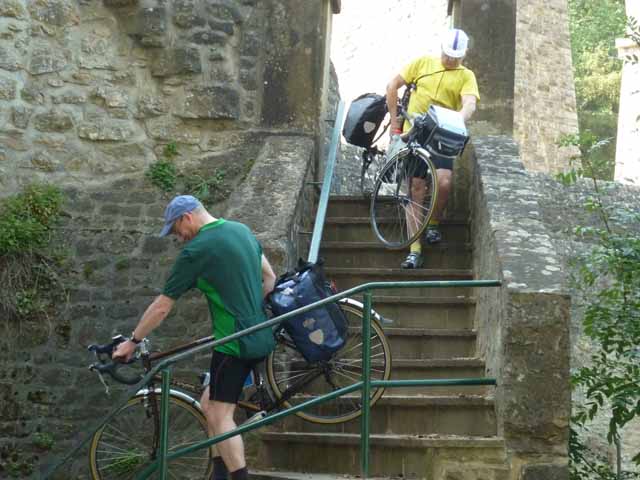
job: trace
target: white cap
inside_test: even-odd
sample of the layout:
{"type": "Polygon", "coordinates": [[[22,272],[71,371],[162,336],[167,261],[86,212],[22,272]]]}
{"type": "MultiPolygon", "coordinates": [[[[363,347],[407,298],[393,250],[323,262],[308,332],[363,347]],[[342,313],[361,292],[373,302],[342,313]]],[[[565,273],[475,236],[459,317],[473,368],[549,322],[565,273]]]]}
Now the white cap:
{"type": "Polygon", "coordinates": [[[465,32],[459,29],[451,29],[444,34],[442,42],[442,52],[449,57],[454,58],[461,58],[465,56],[468,46],[469,38],[465,32]]]}

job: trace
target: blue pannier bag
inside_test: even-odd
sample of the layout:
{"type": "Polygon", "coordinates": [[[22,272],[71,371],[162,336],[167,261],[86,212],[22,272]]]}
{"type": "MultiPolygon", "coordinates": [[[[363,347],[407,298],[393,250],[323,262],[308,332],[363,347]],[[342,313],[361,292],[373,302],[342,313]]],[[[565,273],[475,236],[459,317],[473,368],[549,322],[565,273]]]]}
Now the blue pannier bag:
{"type": "MultiPolygon", "coordinates": [[[[328,360],[339,350],[344,346],[348,329],[348,323],[345,315],[337,303],[332,303],[318,307],[305,313],[297,315],[283,322],[282,326],[292,339],[297,348],[306,360],[311,363],[328,360]]],[[[270,295],[269,302],[273,312],[276,317],[328,297],[336,293],[326,280],[320,262],[314,264],[300,260],[296,269],[281,276],[277,281],[274,290],[270,295]]]]}

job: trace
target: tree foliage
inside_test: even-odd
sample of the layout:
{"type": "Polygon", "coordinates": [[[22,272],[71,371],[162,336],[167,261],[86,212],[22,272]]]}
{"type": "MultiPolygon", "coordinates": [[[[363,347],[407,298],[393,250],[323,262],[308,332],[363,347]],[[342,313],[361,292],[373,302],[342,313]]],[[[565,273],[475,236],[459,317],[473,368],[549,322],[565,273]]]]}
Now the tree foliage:
{"type": "Polygon", "coordinates": [[[570,24],[572,52],[575,75],[578,109],[594,112],[617,112],[619,95],[620,75],[622,63],[617,57],[615,40],[624,36],[627,23],[624,0],[569,0],[570,24]]]}

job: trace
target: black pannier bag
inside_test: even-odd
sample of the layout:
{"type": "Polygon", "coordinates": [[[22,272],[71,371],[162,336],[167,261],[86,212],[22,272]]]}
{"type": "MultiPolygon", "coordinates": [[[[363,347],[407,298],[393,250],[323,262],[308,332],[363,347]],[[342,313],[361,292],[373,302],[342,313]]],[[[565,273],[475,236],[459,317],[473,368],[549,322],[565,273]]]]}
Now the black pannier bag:
{"type": "MultiPolygon", "coordinates": [[[[310,363],[329,360],[335,352],[341,349],[346,341],[348,322],[344,313],[337,303],[330,303],[284,321],[282,325],[291,338],[302,355],[310,363]]],[[[277,281],[274,290],[270,295],[268,301],[274,314],[279,316],[330,296],[336,293],[326,280],[322,269],[321,262],[314,264],[299,260],[299,264],[296,269],[281,276],[277,281]]]]}
{"type": "Polygon", "coordinates": [[[373,93],[366,93],[353,100],[347,113],[342,132],[345,139],[349,144],[366,148],[370,147],[380,126],[383,121],[387,111],[386,97],[373,93]]]}
{"type": "Polygon", "coordinates": [[[453,159],[462,153],[469,139],[468,132],[466,128],[461,113],[441,107],[432,105],[426,113],[415,118],[413,123],[415,135],[415,139],[434,157],[453,159]]]}

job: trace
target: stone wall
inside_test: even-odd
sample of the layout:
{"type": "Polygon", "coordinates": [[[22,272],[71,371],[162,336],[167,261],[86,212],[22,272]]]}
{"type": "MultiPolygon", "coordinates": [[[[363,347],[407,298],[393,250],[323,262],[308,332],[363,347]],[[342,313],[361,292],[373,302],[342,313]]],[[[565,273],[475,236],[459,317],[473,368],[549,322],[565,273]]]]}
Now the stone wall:
{"type": "Polygon", "coordinates": [[[472,235],[475,247],[473,256],[475,277],[482,279],[500,279],[503,283],[501,288],[477,289],[476,327],[478,334],[478,350],[486,362],[486,375],[497,378],[496,403],[499,435],[504,437],[513,478],[566,478],[568,461],[567,455],[570,411],[570,347],[569,343],[570,299],[565,289],[561,257],[556,250],[542,216],[538,203],[544,193],[531,186],[514,142],[507,137],[475,137],[471,177],[473,181],[471,200],[472,235]]]}
{"type": "Polygon", "coordinates": [[[477,76],[482,97],[472,130],[479,135],[501,133],[512,136],[519,144],[523,164],[528,170],[554,173],[568,169],[570,157],[577,152],[573,147],[558,148],[557,144],[562,135],[577,133],[578,127],[570,45],[567,4],[566,0],[516,2],[512,0],[491,1],[487,0],[450,0],[449,4],[454,16],[454,22],[471,36],[473,49],[467,62],[477,76]]]}
{"type": "MultiPolygon", "coordinates": [[[[587,213],[583,206],[593,188],[591,182],[583,181],[571,187],[565,187],[546,174],[527,172],[520,161],[516,144],[506,136],[474,138],[473,186],[470,194],[474,243],[474,267],[477,278],[499,278],[504,282],[501,289],[479,289],[476,319],[479,334],[478,347],[486,361],[488,375],[498,378],[497,403],[501,431],[505,438],[514,465],[546,463],[552,471],[566,468],[567,424],[569,417],[569,367],[576,368],[586,363],[593,348],[583,335],[581,309],[574,296],[575,292],[569,280],[573,257],[590,249],[589,244],[572,235],[577,225],[597,225],[599,220],[594,214],[587,213]]],[[[600,186],[607,202],[618,207],[634,209],[640,200],[640,189],[604,181],[600,186]]],[[[616,451],[605,442],[608,423],[605,411],[592,425],[588,444],[597,451],[606,452],[614,463],[616,451]]],[[[634,470],[629,457],[638,450],[639,430],[637,420],[622,431],[624,469],[634,470]]],[[[619,225],[615,227],[637,232],[638,225],[619,225]]],[[[531,478],[557,478],[547,471],[546,476],[531,478]]]]}
{"type": "MultiPolygon", "coordinates": [[[[307,236],[300,235],[310,224],[316,194],[310,186],[323,162],[327,133],[324,119],[335,113],[335,97],[330,97],[328,46],[332,1],[242,0],[199,2],[195,0],[0,0],[0,115],[0,196],[9,195],[34,180],[51,182],[64,188],[67,200],[58,239],[66,254],[68,295],[46,321],[2,325],[4,345],[0,352],[0,477],[4,477],[9,466],[37,479],[42,466],[60,457],[118,402],[119,394],[107,398],[101,385],[86,367],[92,360],[85,350],[89,343],[107,341],[114,333],[129,333],[150,301],[158,294],[179,247],[174,241],[157,237],[166,203],[175,192],[163,194],[144,177],[148,166],[160,158],[167,144],[175,142],[179,154],[173,161],[184,174],[206,176],[223,171],[224,181],[205,203],[213,215],[246,222],[256,233],[278,274],[289,268],[306,249],[307,236]],[[34,439],[38,431],[53,435],[52,451],[39,447],[34,439]]],[[[151,340],[159,349],[209,334],[210,322],[205,304],[198,294],[185,296],[151,340]]],[[[58,478],[86,478],[86,451],[59,469],[58,478]]],[[[179,367],[177,374],[193,375],[194,366],[179,367]]],[[[203,356],[196,363],[207,364],[203,356]]]]}

